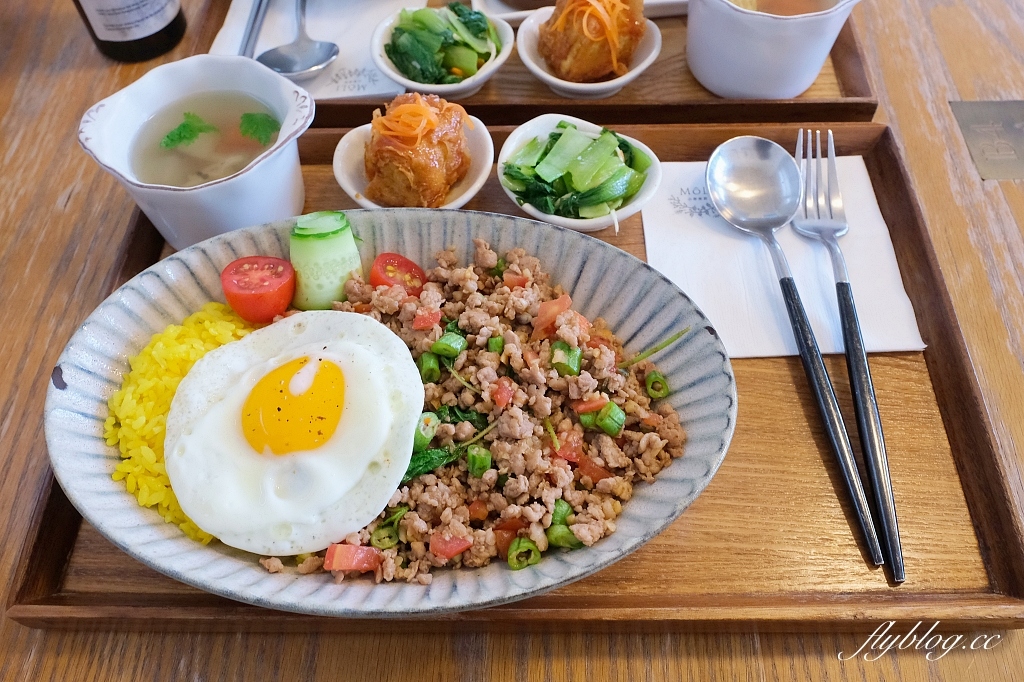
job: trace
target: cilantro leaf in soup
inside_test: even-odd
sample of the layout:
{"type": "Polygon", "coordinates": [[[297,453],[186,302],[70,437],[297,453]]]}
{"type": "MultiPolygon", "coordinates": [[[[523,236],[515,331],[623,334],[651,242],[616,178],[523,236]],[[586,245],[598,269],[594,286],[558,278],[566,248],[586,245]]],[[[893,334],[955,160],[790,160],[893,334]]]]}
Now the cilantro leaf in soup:
{"type": "Polygon", "coordinates": [[[269,144],[274,134],[280,130],[281,124],[272,115],[265,113],[244,113],[241,117],[239,129],[243,136],[253,139],[265,146],[269,144]]]}
{"type": "Polygon", "coordinates": [[[188,145],[195,141],[200,134],[210,132],[219,132],[217,127],[205,121],[195,113],[185,112],[183,116],[184,121],[167,134],[160,143],[161,148],[170,149],[183,145],[188,145]]]}

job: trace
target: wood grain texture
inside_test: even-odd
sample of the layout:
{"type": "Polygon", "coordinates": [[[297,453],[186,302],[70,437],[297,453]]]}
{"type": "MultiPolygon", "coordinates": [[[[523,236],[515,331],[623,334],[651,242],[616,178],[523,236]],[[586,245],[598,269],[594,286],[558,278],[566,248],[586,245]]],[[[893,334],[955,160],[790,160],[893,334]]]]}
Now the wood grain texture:
{"type": "MultiPolygon", "coordinates": [[[[0,174],[0,197],[3,315],[0,443],[5,473],[0,486],[0,571],[8,595],[18,547],[47,470],[40,418],[49,368],[79,322],[107,292],[133,206],[124,191],[87,160],[74,141],[78,118],[89,105],[129,83],[156,64],[185,56],[209,41],[227,7],[225,0],[184,0],[189,27],[183,44],[161,60],[134,66],[115,65],[97,54],[70,2],[0,3],[0,174]]],[[[741,680],[1021,680],[1024,633],[1010,631],[992,651],[955,650],[937,662],[928,661],[919,649],[891,653],[876,662],[838,660],[839,652],[856,652],[863,635],[674,634],[562,635],[353,635],[60,633],[29,630],[5,618],[0,623],[0,680],[125,680],[334,679],[341,673],[356,678],[440,680],[736,679],[741,680]]],[[[894,125],[984,394],[984,406],[998,430],[999,455],[1019,472],[1024,433],[1024,285],[1019,271],[1024,260],[1024,189],[1020,182],[980,181],[946,104],[949,99],[1024,99],[1024,18],[1020,4],[995,0],[864,2],[855,12],[857,30],[882,102],[881,117],[894,125]]],[[[1011,491],[1021,507],[1021,485],[1011,491]]]]}

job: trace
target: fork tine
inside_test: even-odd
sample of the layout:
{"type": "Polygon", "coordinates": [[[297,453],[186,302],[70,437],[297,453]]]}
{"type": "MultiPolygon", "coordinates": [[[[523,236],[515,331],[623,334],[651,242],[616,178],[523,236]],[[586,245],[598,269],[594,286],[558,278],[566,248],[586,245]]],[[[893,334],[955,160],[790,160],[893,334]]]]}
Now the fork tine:
{"type": "Polygon", "coordinates": [[[828,137],[828,168],[829,190],[829,198],[831,214],[833,219],[842,221],[846,221],[845,214],[844,205],[837,176],[837,167],[833,133],[830,128],[827,133],[828,137]]]}
{"type": "Polygon", "coordinates": [[[805,217],[810,219],[818,217],[817,212],[816,196],[817,190],[815,182],[815,177],[811,167],[812,156],[813,152],[811,131],[807,130],[805,153],[805,172],[804,179],[805,183],[804,194],[804,209],[805,217]]]}
{"type": "Polygon", "coordinates": [[[827,197],[827,186],[823,177],[823,165],[824,159],[822,153],[821,136],[820,131],[815,131],[817,144],[815,158],[815,170],[817,190],[817,197],[818,217],[824,219],[831,218],[827,197]]]}
{"type": "Polygon", "coordinates": [[[799,129],[794,157],[798,166],[800,181],[801,199],[800,204],[805,216],[806,218],[806,207],[804,203],[805,184],[806,166],[806,162],[803,156],[803,128],[799,129]]]}

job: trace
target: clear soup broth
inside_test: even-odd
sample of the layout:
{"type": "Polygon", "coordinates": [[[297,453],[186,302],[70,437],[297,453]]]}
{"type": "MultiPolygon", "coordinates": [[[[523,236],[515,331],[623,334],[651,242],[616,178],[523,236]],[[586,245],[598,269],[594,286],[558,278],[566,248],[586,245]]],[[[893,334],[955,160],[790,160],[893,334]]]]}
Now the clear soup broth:
{"type": "Polygon", "coordinates": [[[181,187],[192,187],[229,176],[241,170],[277,141],[281,123],[269,107],[246,93],[234,91],[212,91],[195,94],[167,105],[145,123],[136,135],[130,149],[132,171],[140,182],[181,187]]]}

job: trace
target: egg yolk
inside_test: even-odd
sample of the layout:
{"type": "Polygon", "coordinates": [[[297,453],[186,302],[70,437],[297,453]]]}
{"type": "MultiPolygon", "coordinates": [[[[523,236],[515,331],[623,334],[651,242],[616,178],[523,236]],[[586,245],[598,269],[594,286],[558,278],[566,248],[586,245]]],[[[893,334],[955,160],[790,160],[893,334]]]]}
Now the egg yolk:
{"type": "Polygon", "coordinates": [[[247,441],[260,454],[269,449],[274,455],[285,455],[296,451],[313,450],[331,438],[338,426],[344,406],[344,376],[340,367],[332,361],[300,357],[286,363],[263,376],[251,390],[242,408],[242,428],[247,441]]]}

